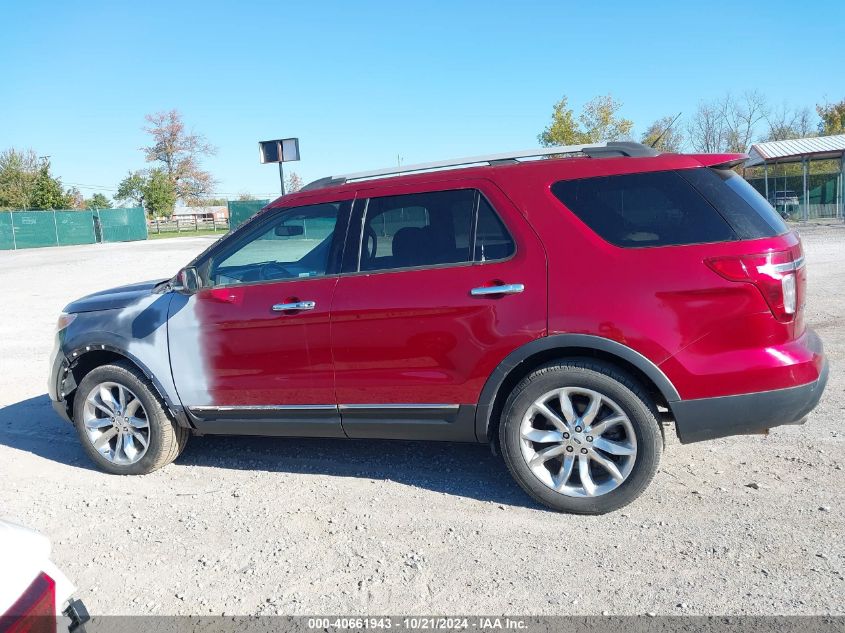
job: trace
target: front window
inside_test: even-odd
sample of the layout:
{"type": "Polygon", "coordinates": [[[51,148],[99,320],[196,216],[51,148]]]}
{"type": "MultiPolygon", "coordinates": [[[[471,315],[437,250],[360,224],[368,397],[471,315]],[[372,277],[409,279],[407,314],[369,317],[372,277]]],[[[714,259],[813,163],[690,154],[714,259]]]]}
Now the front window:
{"type": "Polygon", "coordinates": [[[228,286],[246,283],[268,282],[319,277],[327,274],[335,241],[335,229],[342,206],[349,207],[349,202],[337,202],[298,207],[281,212],[270,222],[214,257],[209,270],[209,279],[212,286],[228,286]]]}

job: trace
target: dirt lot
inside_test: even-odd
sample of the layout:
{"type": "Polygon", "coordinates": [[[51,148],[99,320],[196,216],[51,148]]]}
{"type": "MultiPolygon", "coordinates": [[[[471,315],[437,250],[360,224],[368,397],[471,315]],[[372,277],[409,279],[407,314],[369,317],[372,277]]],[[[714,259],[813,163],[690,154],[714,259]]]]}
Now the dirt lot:
{"type": "Polygon", "coordinates": [[[5,298],[0,326],[0,514],[44,532],[54,540],[54,559],[79,586],[79,595],[96,614],[377,613],[656,614],[845,614],[845,430],[842,425],[845,393],[845,227],[803,229],[810,270],[809,322],[822,336],[834,367],[827,392],[808,426],[776,428],[769,437],[741,437],[687,446],[671,441],[655,481],[639,502],[605,518],[557,515],[536,506],[511,480],[502,462],[481,445],[195,437],[179,461],[143,478],[119,478],[92,470],[71,427],[54,416],[44,392],[54,319],[69,300],[104,287],[169,275],[210,242],[208,238],[163,239],[154,242],[0,252],[0,284],[5,298]]]}

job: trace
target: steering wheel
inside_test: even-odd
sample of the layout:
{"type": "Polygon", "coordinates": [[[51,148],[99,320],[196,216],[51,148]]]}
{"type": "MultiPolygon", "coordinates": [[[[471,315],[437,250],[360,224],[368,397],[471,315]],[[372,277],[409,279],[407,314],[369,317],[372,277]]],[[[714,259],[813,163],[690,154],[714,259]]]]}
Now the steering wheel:
{"type": "Polygon", "coordinates": [[[287,269],[277,262],[271,261],[260,266],[259,271],[259,276],[261,280],[266,280],[268,281],[292,278],[293,276],[287,269]]]}
{"type": "Polygon", "coordinates": [[[371,225],[367,224],[364,229],[364,234],[362,254],[362,260],[364,257],[369,261],[374,260],[377,250],[378,239],[375,231],[371,225]]]}

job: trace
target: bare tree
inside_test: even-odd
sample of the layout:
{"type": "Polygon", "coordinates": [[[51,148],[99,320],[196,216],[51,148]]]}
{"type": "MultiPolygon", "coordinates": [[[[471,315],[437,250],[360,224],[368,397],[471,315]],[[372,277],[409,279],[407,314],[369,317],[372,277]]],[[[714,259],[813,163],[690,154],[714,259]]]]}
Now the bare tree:
{"type": "Polygon", "coordinates": [[[774,141],[808,137],[814,135],[818,125],[813,121],[813,115],[807,107],[795,109],[790,108],[785,104],[778,109],[770,111],[766,118],[768,129],[765,137],[766,141],[774,141]]]}
{"type": "Polygon", "coordinates": [[[760,123],[765,119],[768,112],[768,108],[766,100],[762,94],[756,91],[748,91],[738,98],[734,98],[730,93],[724,97],[720,103],[726,133],[724,151],[739,153],[745,152],[756,137],[756,131],[760,123]]]}
{"type": "Polygon", "coordinates": [[[304,184],[303,179],[295,172],[291,172],[286,180],[285,187],[285,191],[288,193],[293,193],[297,192],[303,188],[304,184]]]}
{"type": "Polygon", "coordinates": [[[186,130],[181,114],[175,110],[146,115],[145,119],[149,125],[143,129],[152,136],[153,144],[143,148],[147,162],[158,162],[172,184],[178,198],[186,202],[196,200],[207,196],[213,192],[216,182],[209,172],[202,170],[200,166],[202,157],[216,154],[216,148],[209,144],[203,136],[186,130]]]}
{"type": "Polygon", "coordinates": [[[724,120],[722,109],[715,104],[702,101],[698,106],[693,116],[688,122],[687,129],[690,144],[695,151],[703,153],[715,153],[722,152],[726,144],[727,132],[724,120]]]}

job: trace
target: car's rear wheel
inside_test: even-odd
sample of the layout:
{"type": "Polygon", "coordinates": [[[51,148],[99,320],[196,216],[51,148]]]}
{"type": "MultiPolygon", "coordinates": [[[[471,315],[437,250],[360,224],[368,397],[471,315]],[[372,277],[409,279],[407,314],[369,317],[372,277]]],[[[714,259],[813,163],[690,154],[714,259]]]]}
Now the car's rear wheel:
{"type": "Polygon", "coordinates": [[[149,473],[173,461],[186,445],[189,435],[188,429],[182,428],[169,416],[150,383],[134,366],[127,362],[118,362],[95,368],[85,376],[79,385],[74,400],[74,422],[85,451],[100,468],[108,473],[127,475],[149,473]]]}
{"type": "Polygon", "coordinates": [[[662,439],[653,404],[644,389],[632,377],[610,364],[592,360],[575,360],[542,366],[524,378],[511,393],[504,407],[500,427],[500,441],[504,457],[510,471],[520,485],[537,501],[557,511],[585,514],[600,514],[618,509],[636,499],[648,485],[656,472],[662,450],[662,439]]]}

